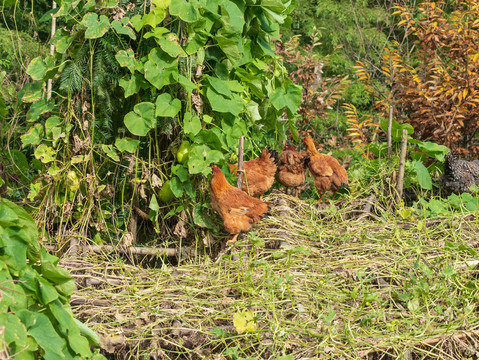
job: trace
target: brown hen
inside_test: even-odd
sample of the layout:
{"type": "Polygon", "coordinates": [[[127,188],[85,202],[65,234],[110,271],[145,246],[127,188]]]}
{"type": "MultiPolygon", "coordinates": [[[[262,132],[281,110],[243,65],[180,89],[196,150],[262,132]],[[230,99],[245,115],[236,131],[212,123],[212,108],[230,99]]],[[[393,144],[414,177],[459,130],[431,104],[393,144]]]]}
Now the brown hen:
{"type": "Polygon", "coordinates": [[[235,243],[240,232],[249,230],[253,224],[259,221],[264,217],[268,210],[268,204],[258,199],[252,197],[248,195],[243,191],[229,184],[221,170],[215,165],[212,166],[213,175],[210,186],[210,202],[213,209],[220,215],[223,220],[226,231],[233,235],[232,239],[228,240],[226,244],[235,243]]]}
{"type": "Polygon", "coordinates": [[[278,171],[278,181],[286,187],[286,194],[289,188],[294,188],[296,197],[298,196],[299,188],[305,183],[305,171],[309,162],[310,158],[309,154],[306,152],[297,152],[295,148],[291,145],[285,145],[283,152],[279,154],[278,171]]]}
{"type": "MultiPolygon", "coordinates": [[[[276,170],[277,170],[278,156],[277,151],[266,148],[261,153],[260,157],[247,161],[243,162],[243,169],[245,176],[242,187],[242,190],[255,197],[259,196],[262,198],[263,194],[270,189],[274,182],[276,170]]],[[[229,164],[231,173],[237,174],[237,164],[229,164]]]]}
{"type": "Polygon", "coordinates": [[[314,184],[321,196],[317,203],[322,203],[322,197],[327,190],[333,191],[333,200],[336,193],[339,189],[348,188],[348,178],[346,170],[339,163],[334,157],[324,154],[319,153],[316,148],[312,139],[308,137],[304,137],[303,140],[305,143],[310,156],[310,160],[308,166],[312,176],[314,177],[314,184]]]}

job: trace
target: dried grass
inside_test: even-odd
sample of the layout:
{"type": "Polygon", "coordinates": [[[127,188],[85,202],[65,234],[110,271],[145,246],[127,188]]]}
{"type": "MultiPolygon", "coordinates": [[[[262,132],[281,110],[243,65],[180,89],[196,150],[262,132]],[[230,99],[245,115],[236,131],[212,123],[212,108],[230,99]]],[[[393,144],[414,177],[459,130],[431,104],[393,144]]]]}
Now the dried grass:
{"type": "Polygon", "coordinates": [[[224,251],[215,259],[197,257],[176,267],[166,265],[161,268],[147,269],[128,265],[119,260],[107,262],[103,259],[91,257],[87,260],[64,259],[62,264],[70,270],[77,281],[78,290],[72,300],[75,315],[99,333],[103,350],[116,359],[228,359],[265,358],[303,359],[322,358],[349,359],[462,359],[476,356],[479,351],[478,336],[479,329],[477,263],[477,216],[451,215],[448,219],[399,221],[395,214],[363,212],[370,199],[352,203],[336,203],[336,208],[327,207],[319,212],[304,202],[288,196],[273,194],[268,199],[276,204],[271,216],[266,218],[231,251],[224,251]],[[250,309],[255,315],[258,331],[239,335],[233,325],[233,314],[250,309]]]}

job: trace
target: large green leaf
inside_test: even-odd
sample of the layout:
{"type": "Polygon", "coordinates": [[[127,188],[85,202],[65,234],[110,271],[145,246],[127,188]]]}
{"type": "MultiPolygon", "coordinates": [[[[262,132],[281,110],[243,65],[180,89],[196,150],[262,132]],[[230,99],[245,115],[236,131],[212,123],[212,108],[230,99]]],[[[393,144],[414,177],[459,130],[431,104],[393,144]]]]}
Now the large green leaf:
{"type": "Polygon", "coordinates": [[[202,127],[200,119],[196,116],[194,116],[190,113],[186,113],[183,120],[184,126],[184,131],[186,134],[190,134],[194,137],[200,131],[202,127]]]}
{"type": "Polygon", "coordinates": [[[73,279],[69,272],[65,269],[57,266],[59,258],[46,252],[45,249],[42,249],[42,261],[39,269],[42,274],[42,276],[55,284],[61,284],[67,281],[73,280],[73,279]]]}
{"type": "MultiPolygon", "coordinates": [[[[35,105],[39,103],[41,104],[41,101],[39,101],[43,96],[43,89],[44,83],[40,81],[35,82],[27,84],[22,90],[23,90],[22,102],[29,103],[35,102],[36,103],[32,105],[30,110],[35,109],[35,105]]],[[[45,104],[44,100],[42,104],[45,104]]]]}
{"type": "Polygon", "coordinates": [[[178,83],[183,86],[183,87],[190,95],[193,91],[193,90],[197,89],[197,86],[187,78],[184,76],[180,74],[178,77],[178,83]]]}
{"type": "Polygon", "coordinates": [[[119,80],[119,84],[124,90],[124,92],[125,98],[137,93],[141,89],[139,88],[147,87],[148,82],[146,82],[141,74],[134,74],[132,75],[126,75],[121,79],[119,80]]]}
{"type": "Polygon", "coordinates": [[[156,117],[175,117],[181,109],[181,101],[178,99],[173,99],[169,93],[163,93],[157,97],[155,105],[156,107],[156,117]]]}
{"type": "Polygon", "coordinates": [[[170,84],[175,83],[178,78],[178,58],[173,58],[159,48],[155,48],[149,53],[148,58],[149,60],[145,63],[144,68],[144,75],[147,80],[159,90],[164,86],[170,84]]]}
{"type": "Polygon", "coordinates": [[[228,99],[216,92],[213,88],[209,87],[207,90],[207,97],[213,110],[224,113],[230,113],[234,115],[238,115],[242,111],[244,110],[244,102],[242,98],[236,94],[232,94],[232,99],[228,99]]]}
{"type": "Polygon", "coordinates": [[[58,39],[58,40],[55,45],[55,51],[61,54],[64,54],[69,48],[72,43],[73,43],[74,37],[73,35],[69,35],[67,34],[58,39]]]}
{"type": "Polygon", "coordinates": [[[229,88],[226,81],[215,77],[209,76],[207,76],[207,79],[210,84],[216,92],[230,99],[231,99],[233,94],[232,93],[229,88]]]}
{"type": "MultiPolygon", "coordinates": [[[[90,343],[94,346],[99,346],[99,336],[85,324],[81,322],[75,318],[73,318],[73,319],[79,328],[81,335],[82,335],[87,338],[90,343]]],[[[102,357],[101,358],[101,359],[106,360],[106,358],[102,357]]],[[[71,313],[71,309],[67,309],[70,311],[71,313]]],[[[93,358],[96,359],[96,357],[93,358]]]]}
{"type": "Polygon", "coordinates": [[[32,127],[24,134],[20,136],[23,146],[33,145],[37,145],[41,142],[43,133],[43,127],[42,125],[37,123],[32,127]]]}
{"type": "Polygon", "coordinates": [[[290,1],[285,5],[282,0],[261,0],[261,6],[267,18],[273,23],[283,24],[285,19],[287,16],[285,12],[286,9],[289,5],[290,1]]]}
{"type": "Polygon", "coordinates": [[[136,149],[137,149],[139,144],[139,140],[125,137],[126,138],[116,138],[115,142],[115,146],[117,147],[119,151],[123,152],[125,151],[131,153],[135,153],[136,149]]]}
{"type": "Polygon", "coordinates": [[[215,228],[214,223],[211,219],[207,214],[208,209],[201,204],[196,204],[194,208],[193,214],[193,218],[196,225],[206,228],[213,229],[215,228]]]}
{"type": "Polygon", "coordinates": [[[120,160],[120,159],[116,151],[111,144],[105,145],[107,144],[102,144],[101,147],[102,151],[111,159],[116,162],[119,162],[120,160]]]}
{"type": "Polygon", "coordinates": [[[130,28],[128,24],[129,18],[127,17],[123,17],[121,22],[117,20],[112,21],[112,25],[113,29],[119,34],[128,36],[133,40],[137,39],[136,38],[134,31],[130,28]]]}
{"type": "Polygon", "coordinates": [[[63,351],[66,347],[66,341],[58,335],[49,319],[45,314],[37,313],[27,310],[22,310],[17,312],[17,313],[23,324],[26,325],[28,334],[35,339],[39,346],[43,348],[45,352],[43,356],[44,360],[65,360],[65,355],[63,351]]]}
{"type": "Polygon", "coordinates": [[[414,164],[415,170],[416,168],[417,178],[418,182],[421,187],[426,190],[431,190],[432,188],[432,180],[430,175],[426,167],[419,161],[415,161],[414,164]]]}
{"type": "Polygon", "coordinates": [[[40,144],[37,148],[34,153],[36,159],[40,160],[43,163],[48,163],[54,161],[56,153],[54,149],[50,147],[45,144],[40,144]]]}
{"type": "Polygon", "coordinates": [[[135,69],[136,62],[133,50],[132,49],[128,49],[126,50],[120,50],[115,56],[116,59],[121,66],[126,67],[129,69],[132,74],[134,73],[135,69]]]}
{"type": "Polygon", "coordinates": [[[102,37],[109,29],[110,24],[108,19],[105,15],[101,15],[98,19],[98,15],[95,13],[86,13],[82,20],[81,24],[87,27],[85,34],[85,39],[92,39],[102,37]]]}
{"type": "Polygon", "coordinates": [[[179,178],[175,176],[171,179],[170,188],[173,194],[176,198],[180,198],[183,196],[184,190],[183,184],[179,178]]]}
{"type": "MultiPolygon", "coordinates": [[[[6,295],[0,297],[0,314],[6,314],[9,310],[10,306],[16,301],[16,297],[22,296],[25,294],[19,294],[16,296],[12,295],[15,294],[14,290],[15,284],[10,273],[7,264],[0,259],[0,284],[2,284],[2,293],[6,295]]],[[[5,246],[6,242],[9,240],[4,228],[0,226],[0,249],[5,246]]]]}
{"type": "Polygon", "coordinates": [[[223,24],[224,28],[233,33],[242,34],[245,23],[244,16],[244,10],[241,10],[235,2],[231,1],[224,1],[221,5],[221,21],[223,24]]]}
{"type": "Polygon", "coordinates": [[[219,150],[223,147],[223,144],[221,140],[222,137],[219,129],[217,128],[214,128],[206,130],[201,130],[195,137],[195,142],[202,144],[206,144],[210,146],[211,148],[219,150]]]}
{"type": "Polygon", "coordinates": [[[27,69],[27,74],[28,74],[35,80],[39,80],[43,79],[48,68],[45,64],[42,57],[38,56],[40,57],[33,58],[29,65],[27,69]]]}
{"type": "MultiPolygon", "coordinates": [[[[22,241],[27,243],[28,247],[28,259],[33,263],[40,259],[40,245],[37,240],[38,240],[38,231],[35,223],[33,219],[27,211],[21,207],[6,199],[0,199],[0,211],[3,209],[8,208],[14,212],[15,212],[17,218],[18,226],[21,227],[21,233],[14,229],[13,237],[20,237],[22,241]]],[[[6,230],[10,232],[10,229],[6,230]]]]}
{"type": "MultiPolygon", "coordinates": [[[[153,28],[157,27],[165,19],[167,12],[163,9],[159,8],[155,8],[143,17],[143,25],[141,26],[147,25],[151,26],[153,28]]],[[[135,28],[136,30],[136,25],[135,28]]]]}
{"type": "MultiPolygon", "coordinates": [[[[25,327],[21,322],[19,318],[14,314],[5,313],[0,315],[0,328],[4,329],[3,337],[4,335],[4,340],[7,345],[14,343],[18,347],[23,348],[27,346],[27,331],[25,327]]],[[[11,294],[8,295],[11,296],[11,294]]]]}
{"type": "Polygon", "coordinates": [[[152,0],[152,3],[155,7],[163,9],[168,9],[171,3],[171,0],[152,0]]]}
{"type": "Polygon", "coordinates": [[[175,34],[169,33],[164,36],[156,40],[162,49],[164,51],[170,56],[174,58],[180,56],[185,56],[186,54],[182,48],[179,44],[179,41],[175,34]]]}
{"type": "Polygon", "coordinates": [[[125,116],[124,121],[125,125],[130,132],[135,135],[141,136],[145,136],[149,131],[155,127],[156,123],[155,112],[155,107],[153,103],[147,102],[143,102],[136,105],[135,106],[133,111],[131,111],[125,116]]]}
{"type": "MultiPolygon", "coordinates": [[[[41,114],[51,111],[55,107],[55,103],[52,101],[47,102],[45,97],[42,97],[39,101],[31,99],[33,100],[31,101],[35,101],[30,107],[30,108],[27,113],[27,121],[32,121],[32,122],[37,120],[41,114]]],[[[36,82],[32,84],[32,86],[38,84],[39,84],[42,89],[43,84],[39,82],[36,82]]]]}
{"type": "Polygon", "coordinates": [[[288,87],[285,89],[281,87],[274,90],[270,97],[272,103],[277,110],[282,110],[286,106],[292,113],[296,113],[298,108],[301,103],[302,95],[302,89],[300,86],[290,83],[288,87]]]}
{"type": "Polygon", "coordinates": [[[188,159],[188,169],[190,174],[196,174],[201,173],[206,176],[211,172],[210,164],[218,162],[225,159],[222,151],[212,150],[206,145],[200,145],[194,144],[190,147],[190,151],[188,159]]]}
{"type": "Polygon", "coordinates": [[[239,33],[230,32],[224,29],[220,29],[216,34],[215,38],[218,44],[221,49],[232,63],[236,66],[236,62],[242,58],[243,54],[242,38],[239,33]]]}
{"type": "Polygon", "coordinates": [[[171,2],[169,9],[171,15],[178,16],[182,20],[189,23],[197,21],[199,17],[199,12],[197,6],[196,1],[191,1],[189,2],[185,0],[175,0],[171,2]]]}
{"type": "Polygon", "coordinates": [[[88,357],[91,353],[89,344],[87,339],[80,335],[80,330],[71,313],[65,309],[59,301],[54,301],[47,306],[59,324],[63,325],[59,328],[63,336],[68,338],[69,345],[75,352],[83,357],[88,357]]]}
{"type": "Polygon", "coordinates": [[[40,301],[42,305],[46,305],[58,299],[59,295],[58,292],[52,284],[47,280],[41,277],[38,277],[39,288],[40,292],[40,301]]]}

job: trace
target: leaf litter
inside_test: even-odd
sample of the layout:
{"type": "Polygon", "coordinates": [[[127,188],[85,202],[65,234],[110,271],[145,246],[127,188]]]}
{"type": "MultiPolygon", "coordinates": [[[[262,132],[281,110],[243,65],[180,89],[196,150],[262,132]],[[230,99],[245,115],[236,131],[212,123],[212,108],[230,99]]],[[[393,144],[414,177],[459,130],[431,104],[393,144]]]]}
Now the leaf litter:
{"type": "Polygon", "coordinates": [[[71,271],[77,283],[77,290],[72,298],[74,314],[100,335],[102,351],[117,359],[227,359],[267,358],[309,359],[318,358],[363,359],[460,359],[477,356],[479,352],[478,278],[477,257],[479,215],[455,215],[442,219],[411,219],[407,221],[394,214],[381,212],[365,217],[361,210],[368,202],[336,201],[334,205],[317,210],[308,203],[286,195],[274,193],[264,199],[276,204],[271,213],[249,233],[241,236],[237,246],[225,250],[214,259],[206,255],[184,260],[179,266],[164,265],[160,268],[135,267],[120,260],[91,256],[87,259],[64,259],[61,264],[71,271]]]}

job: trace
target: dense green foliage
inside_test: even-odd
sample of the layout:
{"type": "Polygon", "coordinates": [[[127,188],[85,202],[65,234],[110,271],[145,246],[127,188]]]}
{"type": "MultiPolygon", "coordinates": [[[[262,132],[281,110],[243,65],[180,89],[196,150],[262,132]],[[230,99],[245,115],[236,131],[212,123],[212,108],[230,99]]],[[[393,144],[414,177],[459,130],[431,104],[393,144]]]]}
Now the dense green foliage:
{"type": "Polygon", "coordinates": [[[290,131],[295,136],[294,122],[301,99],[301,88],[290,80],[287,72],[274,53],[272,39],[279,38],[279,26],[289,21],[287,15],[294,7],[293,3],[280,0],[270,0],[261,2],[203,1],[158,1],[149,6],[141,3],[118,6],[116,1],[79,4],[64,0],[55,16],[64,25],[52,39],[56,51],[54,56],[38,57],[30,62],[27,72],[35,81],[26,85],[21,92],[23,102],[30,105],[25,116],[30,125],[28,131],[21,137],[24,148],[33,150],[37,168],[29,170],[32,177],[38,170],[40,176],[30,184],[29,198],[50,204],[41,210],[40,217],[54,229],[64,226],[81,229],[82,234],[98,238],[115,237],[119,230],[125,232],[135,219],[138,208],[148,214],[153,226],[147,224],[145,231],[165,232],[164,221],[183,211],[200,226],[215,226],[207,217],[208,210],[203,185],[212,163],[225,164],[226,160],[234,157],[240,136],[246,136],[246,156],[253,156],[266,146],[275,146],[290,131]],[[48,79],[53,79],[53,96],[48,100],[43,88],[48,79]],[[186,157],[178,157],[178,148],[187,139],[190,143],[186,157]],[[173,201],[173,210],[166,203],[173,201]]]}
{"type": "Polygon", "coordinates": [[[98,336],[73,317],[69,303],[75,284],[68,271],[58,266],[58,258],[41,249],[36,226],[32,218],[24,209],[5,199],[0,199],[0,357],[5,359],[16,354],[15,359],[33,359],[37,358],[52,359],[104,359],[102,355],[93,354],[90,349],[90,344],[98,346],[98,336]]]}

